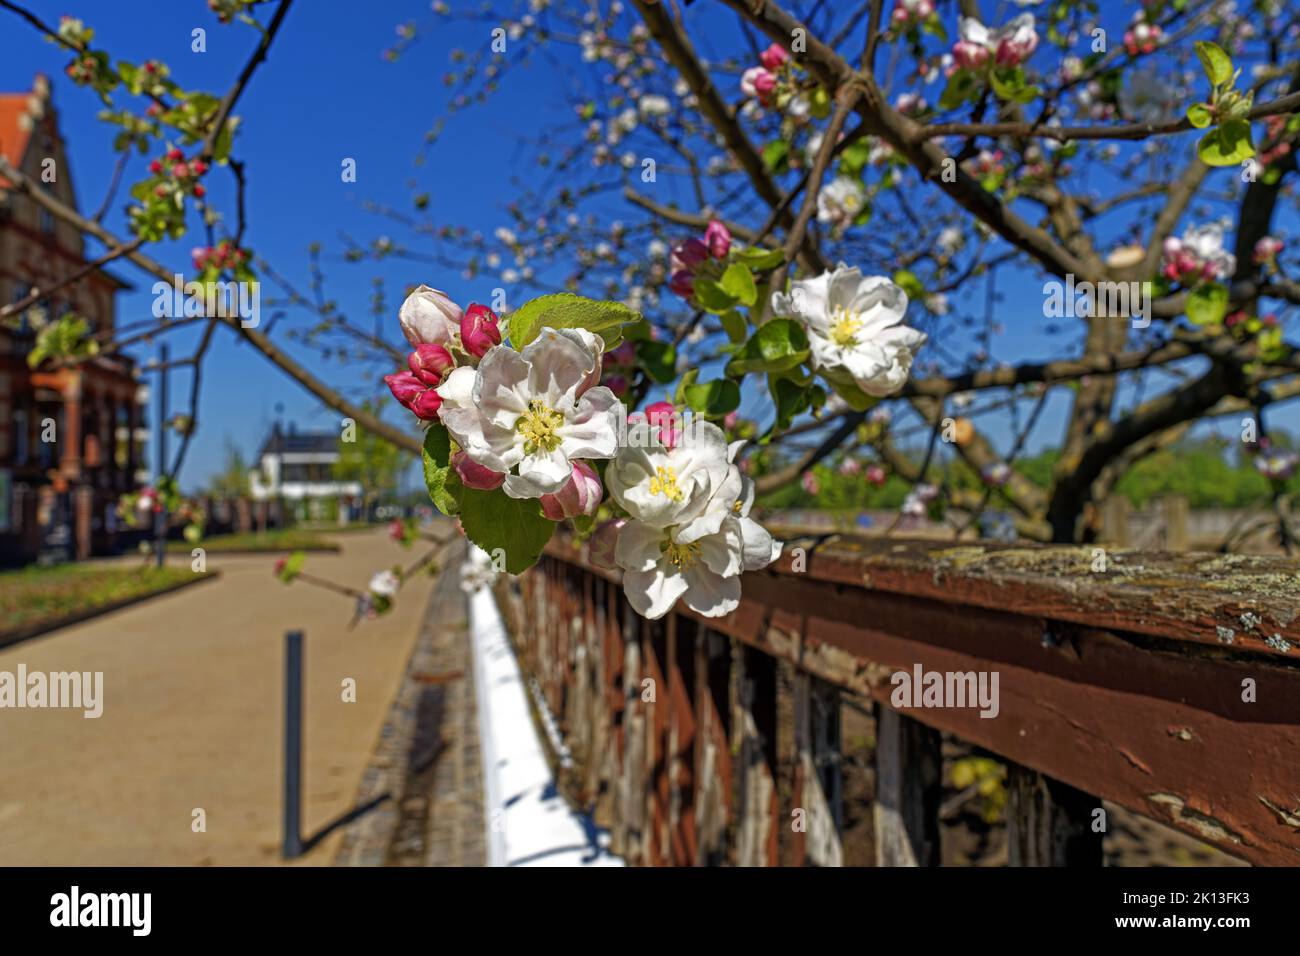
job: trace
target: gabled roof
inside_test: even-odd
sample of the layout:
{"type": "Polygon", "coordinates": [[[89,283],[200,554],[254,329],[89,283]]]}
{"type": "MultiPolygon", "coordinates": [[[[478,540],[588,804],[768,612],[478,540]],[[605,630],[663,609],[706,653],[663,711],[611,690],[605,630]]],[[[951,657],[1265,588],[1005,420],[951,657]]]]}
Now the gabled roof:
{"type": "Polygon", "coordinates": [[[277,424],[262,446],[258,456],[292,453],[331,454],[337,452],[339,436],[336,432],[282,432],[277,424]]]}
{"type": "MultiPolygon", "coordinates": [[[[26,152],[35,117],[42,114],[49,90],[48,80],[41,74],[36,75],[32,91],[11,93],[0,93],[0,155],[15,167],[20,167],[26,152]]],[[[0,177],[0,183],[7,182],[0,177]]]]}

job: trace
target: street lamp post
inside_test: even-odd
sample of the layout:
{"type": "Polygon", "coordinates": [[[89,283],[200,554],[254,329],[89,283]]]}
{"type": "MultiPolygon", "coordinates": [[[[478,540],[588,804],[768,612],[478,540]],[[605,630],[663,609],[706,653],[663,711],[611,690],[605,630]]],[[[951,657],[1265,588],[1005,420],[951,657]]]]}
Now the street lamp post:
{"type": "Polygon", "coordinates": [[[159,506],[154,516],[155,558],[156,567],[160,568],[164,566],[168,518],[168,513],[162,499],[158,485],[166,473],[166,419],[168,403],[168,382],[169,346],[164,342],[160,347],[159,381],[156,417],[157,466],[154,485],[159,506]]]}

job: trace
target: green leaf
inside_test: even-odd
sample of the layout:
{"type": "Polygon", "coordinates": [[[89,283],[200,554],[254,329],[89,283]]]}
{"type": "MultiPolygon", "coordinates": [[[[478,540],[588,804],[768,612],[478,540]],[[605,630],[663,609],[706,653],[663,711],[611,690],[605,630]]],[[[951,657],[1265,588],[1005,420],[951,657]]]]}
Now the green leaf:
{"type": "Polygon", "coordinates": [[[773,140],[764,146],[762,152],[762,158],[765,165],[770,171],[784,171],[788,164],[789,143],[784,140],[773,140]]]}
{"type": "Polygon", "coordinates": [[[1229,290],[1223,285],[1216,283],[1209,283],[1200,286],[1190,293],[1185,311],[1190,321],[1199,326],[1218,324],[1226,315],[1229,299],[1229,290]]]}
{"type": "Polygon", "coordinates": [[[650,340],[646,340],[636,344],[637,360],[652,380],[660,384],[667,384],[677,377],[675,347],[670,343],[650,340]]]}
{"type": "Polygon", "coordinates": [[[687,404],[693,409],[712,417],[719,417],[738,409],[741,400],[740,389],[736,382],[726,379],[719,379],[703,383],[689,385],[683,390],[687,404]]]}
{"type": "Polygon", "coordinates": [[[940,109],[945,110],[956,109],[969,100],[973,102],[978,99],[979,85],[977,78],[968,70],[958,70],[950,78],[939,102],[940,109]]]}
{"type": "Polygon", "coordinates": [[[744,317],[734,309],[721,314],[720,321],[731,343],[736,344],[744,343],[748,335],[748,325],[744,317]]]}
{"type": "Polygon", "coordinates": [[[422,455],[425,482],[432,501],[445,515],[454,516],[460,511],[456,495],[463,487],[455,471],[450,465],[451,441],[446,427],[432,423],[426,431],[422,455]]]}
{"type": "Polygon", "coordinates": [[[771,376],[768,381],[769,389],[773,398],[776,415],[776,427],[782,429],[788,428],[796,416],[809,408],[811,396],[810,390],[788,379],[771,376]]]}
{"type": "Polygon", "coordinates": [[[1215,43],[1202,40],[1195,43],[1196,53],[1208,78],[1217,86],[1227,83],[1232,79],[1233,68],[1231,59],[1227,53],[1215,43]]]}
{"type": "Polygon", "coordinates": [[[727,376],[739,378],[750,372],[782,372],[796,367],[808,358],[809,351],[806,333],[798,323],[789,319],[775,319],[759,327],[727,366],[727,376]]]}
{"type": "Polygon", "coordinates": [[[859,388],[850,375],[839,370],[821,369],[822,376],[832,388],[849,406],[852,410],[860,412],[868,410],[878,404],[878,399],[865,393],[859,388]]]}
{"type": "Polygon", "coordinates": [[[724,289],[719,283],[707,278],[700,277],[696,279],[694,286],[694,293],[696,301],[707,311],[716,314],[721,314],[731,310],[739,303],[739,299],[724,289]]]}
{"type": "Polygon", "coordinates": [[[1195,128],[1206,128],[1212,124],[1214,117],[1208,105],[1204,103],[1194,103],[1187,109],[1186,114],[1189,121],[1195,128]]]}
{"type": "Polygon", "coordinates": [[[1198,143],[1197,152],[1201,161],[1211,166],[1235,166],[1256,155],[1251,139],[1249,123],[1244,120],[1229,120],[1205,135],[1198,143]]]}
{"type": "Polygon", "coordinates": [[[918,301],[925,296],[924,286],[911,270],[897,270],[893,277],[893,282],[901,288],[907,295],[910,301],[918,301]]]}
{"type": "Polygon", "coordinates": [[[734,263],[725,270],[720,282],[722,290],[746,306],[754,306],[757,296],[757,289],[752,275],[748,267],[739,263],[734,263]]]}
{"type": "Polygon", "coordinates": [[[515,350],[521,350],[537,337],[542,328],[581,328],[601,336],[607,350],[621,342],[623,325],[640,320],[639,313],[618,302],[593,300],[569,293],[557,293],[534,298],[509,315],[509,339],[515,350]]]}
{"type": "Polygon", "coordinates": [[[741,263],[754,271],[761,272],[776,268],[784,261],[784,252],[779,249],[770,250],[759,247],[749,247],[732,253],[733,261],[741,263]]]}
{"type": "Polygon", "coordinates": [[[506,572],[518,574],[535,564],[557,525],[542,514],[538,499],[514,499],[499,488],[491,491],[464,488],[461,497],[460,521],[467,537],[485,551],[495,561],[502,556],[506,572]]]}
{"type": "Polygon", "coordinates": [[[284,561],[277,572],[279,579],[282,583],[289,584],[301,573],[306,561],[306,553],[300,550],[291,553],[284,561]]]}

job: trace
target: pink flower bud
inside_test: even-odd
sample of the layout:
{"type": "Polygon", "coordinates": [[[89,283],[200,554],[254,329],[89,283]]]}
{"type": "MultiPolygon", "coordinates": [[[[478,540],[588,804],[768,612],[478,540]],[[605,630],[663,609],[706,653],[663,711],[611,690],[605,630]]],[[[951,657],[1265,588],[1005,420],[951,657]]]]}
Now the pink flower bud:
{"type": "Polygon", "coordinates": [[[180,179],[189,176],[190,171],[188,166],[184,163],[177,163],[172,167],[171,172],[174,177],[180,179]]]}
{"type": "Polygon", "coordinates": [[[504,482],[505,474],[493,470],[473,460],[463,451],[459,451],[451,458],[451,464],[465,486],[477,490],[492,490],[500,486],[504,482]]]}
{"type": "Polygon", "coordinates": [[[693,271],[710,258],[709,248],[704,242],[697,238],[690,238],[677,245],[672,251],[673,264],[681,269],[693,271]]]}
{"type": "Polygon", "coordinates": [[[982,69],[988,62],[990,58],[990,52],[986,47],[966,40],[960,40],[954,46],[952,52],[953,58],[958,67],[975,71],[982,69]]]}
{"type": "Polygon", "coordinates": [[[609,366],[631,366],[635,360],[635,348],[631,341],[625,340],[609,353],[607,357],[609,366]]]}
{"type": "Polygon", "coordinates": [[[645,413],[646,420],[653,426],[657,428],[658,438],[665,448],[675,448],[679,442],[681,434],[680,421],[675,405],[668,401],[662,401],[652,404],[646,408],[645,413]]]}
{"type": "Polygon", "coordinates": [[[433,388],[428,388],[417,396],[408,406],[422,421],[437,421],[442,399],[433,388]]]}
{"type": "Polygon", "coordinates": [[[485,306],[476,303],[470,305],[465,311],[460,321],[461,340],[465,350],[475,357],[481,357],[491,348],[501,343],[502,339],[496,314],[485,306]]]}
{"type": "Polygon", "coordinates": [[[588,540],[588,558],[591,563],[599,567],[610,569],[616,568],[615,555],[619,532],[626,523],[626,519],[614,519],[603,523],[598,527],[588,540]]]}
{"type": "Polygon", "coordinates": [[[410,371],[404,371],[384,376],[383,380],[399,403],[409,408],[416,397],[428,387],[422,382],[410,371]]]}
{"type": "Polygon", "coordinates": [[[765,69],[772,72],[776,71],[789,60],[788,50],[776,43],[772,43],[760,56],[760,61],[765,69]]]}
{"type": "Polygon", "coordinates": [[[398,542],[402,541],[405,535],[405,529],[403,524],[400,520],[394,519],[389,526],[389,537],[393,540],[398,542]]]}
{"type": "Polygon", "coordinates": [[[431,387],[438,386],[455,365],[454,360],[450,352],[442,346],[433,344],[420,344],[408,357],[408,368],[425,385],[431,387]]]}
{"type": "Polygon", "coordinates": [[[865,477],[868,482],[878,487],[884,484],[887,476],[883,468],[878,465],[870,465],[865,472],[865,477]]]}
{"type": "Polygon", "coordinates": [[[683,299],[691,299],[694,294],[694,275],[684,268],[673,273],[670,279],[669,286],[672,291],[683,299]]]}
{"type": "Polygon", "coordinates": [[[711,220],[705,232],[704,241],[711,256],[716,259],[725,259],[729,251],[731,243],[731,236],[725,224],[718,220],[711,220]]]}
{"type": "Polygon", "coordinates": [[[557,492],[540,496],[540,504],[544,515],[551,520],[556,521],[581,515],[595,515],[603,496],[603,488],[595,470],[584,461],[575,461],[569,481],[557,492]]]}
{"type": "Polygon", "coordinates": [[[733,411],[724,416],[724,425],[727,430],[734,430],[739,421],[739,414],[737,411],[733,411]]]}

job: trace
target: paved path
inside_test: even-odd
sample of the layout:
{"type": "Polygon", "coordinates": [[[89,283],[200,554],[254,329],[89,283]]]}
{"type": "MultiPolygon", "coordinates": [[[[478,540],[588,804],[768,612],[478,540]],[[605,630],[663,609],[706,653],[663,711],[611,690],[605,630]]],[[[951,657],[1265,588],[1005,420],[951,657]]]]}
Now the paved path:
{"type": "MultiPolygon", "coordinates": [[[[221,578],[0,651],[0,671],[94,671],[104,672],[104,713],[96,720],[68,710],[0,710],[0,865],[239,865],[279,863],[283,632],[292,626],[305,629],[304,829],[309,836],[353,807],[359,782],[404,671],[433,582],[425,575],[407,585],[393,614],[346,630],[351,608],[346,598],[300,583],[285,587],[272,577],[273,558],[209,555],[209,567],[223,571],[221,578]],[[356,679],[356,703],[342,702],[343,679],[356,679]],[[193,810],[206,813],[206,833],[192,833],[193,810]]],[[[375,570],[413,560],[377,530],[339,535],[340,555],[309,555],[307,571],[361,587],[375,570]]],[[[308,853],[305,864],[331,863],[342,834],[337,830],[308,853]]]]}

